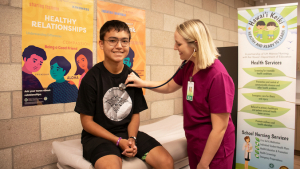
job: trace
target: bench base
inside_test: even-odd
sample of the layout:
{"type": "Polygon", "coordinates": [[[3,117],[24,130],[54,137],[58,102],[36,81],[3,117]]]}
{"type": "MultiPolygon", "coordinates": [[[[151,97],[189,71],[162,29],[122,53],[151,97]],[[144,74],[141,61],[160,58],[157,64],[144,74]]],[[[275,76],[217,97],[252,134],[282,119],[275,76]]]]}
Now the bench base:
{"type": "MultiPolygon", "coordinates": [[[[185,158],[180,160],[179,160],[175,162],[174,163],[174,169],[181,169],[183,167],[188,165],[189,164],[188,161],[188,157],[185,158]]],[[[61,169],[75,169],[69,166],[63,165],[58,162],[57,165],[58,168],[61,169]]],[[[147,165],[147,169],[153,169],[148,165],[147,165]]],[[[89,169],[94,169],[91,165],[89,169]]],[[[121,168],[124,169],[126,168],[121,168]]]]}

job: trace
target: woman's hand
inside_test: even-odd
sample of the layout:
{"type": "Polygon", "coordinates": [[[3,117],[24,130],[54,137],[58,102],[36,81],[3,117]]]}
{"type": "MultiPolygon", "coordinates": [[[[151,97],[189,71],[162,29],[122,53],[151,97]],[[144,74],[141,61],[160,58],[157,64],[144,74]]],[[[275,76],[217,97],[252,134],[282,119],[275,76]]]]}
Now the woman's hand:
{"type": "Polygon", "coordinates": [[[128,75],[128,76],[125,82],[126,87],[137,87],[141,88],[143,87],[147,87],[146,84],[146,82],[141,79],[132,72],[128,75]],[[127,83],[132,82],[134,83],[130,84],[132,83],[129,84],[127,83]]]}
{"type": "Polygon", "coordinates": [[[201,165],[201,163],[198,163],[197,168],[198,169],[209,169],[209,166],[206,167],[206,166],[201,165]]]}

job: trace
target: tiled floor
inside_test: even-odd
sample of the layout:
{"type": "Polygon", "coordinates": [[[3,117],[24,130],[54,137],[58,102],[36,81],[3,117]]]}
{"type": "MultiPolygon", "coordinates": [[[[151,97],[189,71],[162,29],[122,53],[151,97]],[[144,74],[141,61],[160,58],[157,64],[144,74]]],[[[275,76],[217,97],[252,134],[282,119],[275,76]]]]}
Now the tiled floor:
{"type": "MultiPolygon", "coordinates": [[[[300,169],[300,156],[296,156],[295,154],[294,159],[294,169],[300,169]]],[[[184,167],[180,169],[190,169],[190,167],[188,166],[184,167]]]]}

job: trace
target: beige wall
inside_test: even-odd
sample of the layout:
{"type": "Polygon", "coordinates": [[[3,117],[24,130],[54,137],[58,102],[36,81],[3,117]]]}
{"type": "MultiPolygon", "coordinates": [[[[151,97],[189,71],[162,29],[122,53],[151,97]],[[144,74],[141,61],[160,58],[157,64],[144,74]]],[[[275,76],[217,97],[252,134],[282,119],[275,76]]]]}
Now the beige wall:
{"type": "MultiPolygon", "coordinates": [[[[6,169],[13,168],[26,168],[49,169],[56,168],[55,164],[57,160],[56,156],[51,154],[51,143],[54,141],[62,141],[76,138],[80,138],[80,134],[82,129],[78,114],[73,111],[75,103],[46,105],[40,106],[22,107],[21,100],[21,86],[22,82],[21,71],[21,40],[22,0],[0,0],[0,80],[1,78],[0,90],[0,168],[6,169]]],[[[180,63],[178,52],[173,50],[174,41],[173,36],[174,30],[176,25],[186,20],[196,18],[201,19],[208,24],[212,35],[215,42],[218,47],[237,45],[237,8],[247,6],[255,5],[253,0],[161,0],[111,0],[111,2],[146,10],[146,75],[148,80],[164,80],[169,78],[175,71],[180,63]]],[[[143,125],[152,122],[173,114],[182,114],[182,96],[180,91],[170,94],[160,94],[149,91],[145,94],[149,109],[141,113],[141,120],[143,125]]],[[[94,32],[94,53],[96,53],[96,32],[94,32]]],[[[96,18],[95,17],[94,27],[96,31],[96,18]]]]}

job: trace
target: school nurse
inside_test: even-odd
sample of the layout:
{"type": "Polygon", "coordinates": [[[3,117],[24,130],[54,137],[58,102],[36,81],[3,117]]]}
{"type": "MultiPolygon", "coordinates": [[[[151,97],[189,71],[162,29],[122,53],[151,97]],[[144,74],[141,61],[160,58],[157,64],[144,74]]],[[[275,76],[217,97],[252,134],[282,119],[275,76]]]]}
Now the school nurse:
{"type": "MultiPolygon", "coordinates": [[[[175,40],[174,50],[178,50],[181,60],[189,60],[186,65],[182,68],[170,82],[163,86],[152,90],[161,93],[171,93],[181,88],[183,96],[184,129],[188,144],[187,148],[189,159],[190,169],[232,169],[235,145],[235,128],[231,117],[231,113],[234,97],[235,88],[232,79],[223,65],[218,59],[219,54],[214,44],[208,29],[206,25],[201,20],[189,20],[177,26],[174,36],[175,40]]],[[[165,82],[143,81],[132,73],[128,75],[126,82],[127,87],[152,87],[160,85],[165,82]],[[132,81],[134,84],[127,84],[132,81]]]]}

